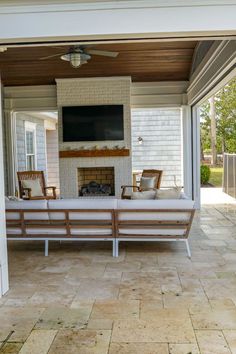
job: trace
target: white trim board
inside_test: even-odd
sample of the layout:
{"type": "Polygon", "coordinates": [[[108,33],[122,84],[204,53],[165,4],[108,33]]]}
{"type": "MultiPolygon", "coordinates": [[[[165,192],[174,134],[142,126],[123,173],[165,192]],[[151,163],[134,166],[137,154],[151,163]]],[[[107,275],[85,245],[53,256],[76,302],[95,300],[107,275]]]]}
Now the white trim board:
{"type": "Polygon", "coordinates": [[[131,108],[166,107],[179,107],[183,104],[184,100],[184,95],[188,86],[188,81],[183,81],[181,82],[150,82],[136,83],[132,83],[131,90],[131,108]]]}
{"type": "Polygon", "coordinates": [[[200,3],[195,2],[193,7],[188,2],[176,3],[169,1],[167,7],[162,0],[161,6],[157,6],[157,1],[150,1],[120,1],[109,3],[110,2],[96,3],[96,8],[92,8],[90,4],[81,4],[63,5],[50,5],[44,5],[37,7],[32,6],[18,7],[2,7],[0,13],[0,23],[1,43],[23,42],[58,40],[72,40],[130,38],[175,37],[229,35],[236,35],[235,21],[236,5],[235,1],[228,1],[224,3],[218,1],[214,2],[207,2],[203,7],[203,1],[200,3]],[[22,26],[22,23],[27,23],[27,26],[22,26]],[[67,26],[61,26],[64,22],[67,26]]]}
{"type": "MultiPolygon", "coordinates": [[[[8,290],[9,286],[8,277],[8,263],[7,250],[6,233],[5,216],[5,212],[4,189],[4,177],[3,154],[3,142],[0,138],[0,216],[1,214],[0,221],[0,235],[1,233],[0,242],[0,297],[5,294],[8,290]]],[[[2,136],[2,99],[0,101],[0,136],[2,136]]],[[[1,78],[0,81],[0,97],[2,98],[2,91],[1,78]]]]}
{"type": "Polygon", "coordinates": [[[196,7],[219,6],[228,6],[235,5],[235,0],[229,0],[222,2],[222,0],[191,0],[191,4],[188,0],[128,0],[124,1],[110,0],[94,0],[90,1],[80,0],[71,0],[67,3],[63,0],[52,0],[48,1],[42,0],[27,0],[29,1],[24,0],[19,3],[19,1],[9,0],[5,1],[0,4],[1,12],[6,14],[9,13],[36,12],[55,11],[59,12],[64,11],[82,11],[95,10],[118,9],[143,8],[150,8],[148,7],[157,8],[180,7],[196,7]]]}

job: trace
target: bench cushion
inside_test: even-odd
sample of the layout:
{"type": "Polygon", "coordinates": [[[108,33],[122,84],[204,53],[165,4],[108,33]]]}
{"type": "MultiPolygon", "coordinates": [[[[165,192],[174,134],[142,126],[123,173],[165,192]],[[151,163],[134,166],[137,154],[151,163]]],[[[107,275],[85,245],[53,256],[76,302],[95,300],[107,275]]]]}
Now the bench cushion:
{"type": "MultiPolygon", "coordinates": [[[[12,212],[6,212],[6,218],[7,220],[11,220],[13,219],[18,220],[20,219],[20,215],[19,211],[14,212],[15,211],[13,210],[28,209],[43,209],[41,210],[47,209],[47,200],[29,200],[25,201],[6,201],[5,205],[6,209],[10,209],[10,210],[14,211],[12,212]]],[[[49,220],[49,216],[48,212],[41,212],[43,213],[37,212],[32,213],[28,212],[30,213],[25,213],[25,219],[28,220],[34,219],[37,220],[49,220]]]]}
{"type": "MultiPolygon", "coordinates": [[[[97,210],[106,209],[111,210],[116,209],[117,203],[117,199],[87,199],[81,198],[79,199],[74,199],[52,200],[48,200],[48,208],[52,210],[55,209],[82,209],[89,210],[93,209],[97,210]]],[[[112,220],[111,212],[94,212],[70,212],[69,215],[70,220],[112,220]]],[[[55,212],[50,214],[49,212],[50,220],[61,220],[65,218],[65,213],[61,212],[55,212]]]]}
{"type": "Polygon", "coordinates": [[[140,228],[134,229],[124,229],[126,228],[119,229],[119,237],[122,237],[122,235],[129,235],[133,237],[131,238],[135,238],[135,236],[147,235],[154,236],[161,235],[165,236],[169,235],[176,236],[182,236],[184,235],[186,230],[180,229],[158,229],[158,227],[155,229],[144,229],[140,228]]]}
{"type": "Polygon", "coordinates": [[[117,209],[193,209],[194,207],[194,201],[187,199],[169,199],[167,200],[117,200],[117,209]]]}
{"type": "Polygon", "coordinates": [[[194,202],[191,200],[180,199],[178,200],[141,200],[143,201],[135,200],[118,200],[117,206],[120,211],[119,216],[119,220],[161,220],[165,221],[170,220],[185,221],[189,220],[190,213],[186,212],[177,212],[179,211],[172,212],[167,211],[173,209],[178,210],[184,209],[191,210],[194,208],[194,202]],[[127,210],[132,209],[132,210],[147,209],[147,211],[141,212],[130,212],[126,211],[122,212],[122,208],[127,210]],[[157,213],[155,212],[148,212],[148,209],[153,209],[153,210],[157,209],[157,213]],[[167,210],[166,212],[159,212],[158,211],[162,209],[167,210]]]}
{"type": "MultiPolygon", "coordinates": [[[[26,235],[42,235],[50,237],[50,235],[57,235],[61,236],[66,235],[66,229],[64,228],[47,228],[45,225],[45,228],[38,229],[34,228],[27,227],[26,230],[26,235]]],[[[113,230],[104,228],[99,228],[83,229],[75,228],[71,230],[71,234],[74,236],[79,235],[89,236],[106,235],[112,235],[112,231],[113,230]]],[[[22,231],[20,228],[16,227],[7,227],[7,232],[8,236],[14,235],[18,236],[17,235],[21,236],[22,235],[22,231]]]]}

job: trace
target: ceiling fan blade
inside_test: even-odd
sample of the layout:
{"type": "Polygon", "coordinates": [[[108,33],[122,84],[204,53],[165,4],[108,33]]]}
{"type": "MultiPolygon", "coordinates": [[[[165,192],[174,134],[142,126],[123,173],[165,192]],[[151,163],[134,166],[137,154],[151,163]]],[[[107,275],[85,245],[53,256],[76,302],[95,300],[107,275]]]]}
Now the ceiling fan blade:
{"type": "Polygon", "coordinates": [[[0,46],[0,53],[2,53],[6,51],[7,51],[7,47],[3,46],[0,46]]]}
{"type": "Polygon", "coordinates": [[[87,53],[87,54],[96,55],[111,57],[115,58],[117,57],[119,53],[117,52],[104,51],[100,50],[87,49],[83,51],[87,53]]]}
{"type": "Polygon", "coordinates": [[[39,58],[39,60],[45,60],[55,57],[60,56],[66,53],[64,52],[62,53],[60,53],[48,56],[39,58]]]}
{"type": "MultiPolygon", "coordinates": [[[[58,49],[62,49],[66,50],[66,47],[64,46],[65,47],[61,46],[54,46],[51,48],[55,49],[53,48],[58,49]]],[[[67,47],[68,47],[68,46],[67,45],[67,47]]]]}

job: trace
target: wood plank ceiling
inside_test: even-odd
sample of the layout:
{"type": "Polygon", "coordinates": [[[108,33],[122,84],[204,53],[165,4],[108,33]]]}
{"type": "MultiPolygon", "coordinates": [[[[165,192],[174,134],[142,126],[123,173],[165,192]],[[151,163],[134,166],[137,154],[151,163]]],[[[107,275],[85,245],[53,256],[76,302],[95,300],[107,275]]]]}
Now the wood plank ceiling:
{"type": "Polygon", "coordinates": [[[133,82],[164,81],[177,81],[188,80],[194,50],[197,43],[196,41],[184,41],[180,42],[125,43],[109,44],[96,44],[91,47],[95,49],[120,52],[117,58],[112,58],[93,55],[90,61],[77,69],[71,67],[69,63],[60,59],[60,56],[45,60],[41,60],[40,58],[60,53],[66,53],[71,46],[68,45],[62,47],[54,46],[22,47],[14,48],[8,48],[6,52],[0,53],[0,68],[2,80],[5,86],[31,85],[54,84],[56,78],[93,77],[126,76],[131,76],[133,82]]]}

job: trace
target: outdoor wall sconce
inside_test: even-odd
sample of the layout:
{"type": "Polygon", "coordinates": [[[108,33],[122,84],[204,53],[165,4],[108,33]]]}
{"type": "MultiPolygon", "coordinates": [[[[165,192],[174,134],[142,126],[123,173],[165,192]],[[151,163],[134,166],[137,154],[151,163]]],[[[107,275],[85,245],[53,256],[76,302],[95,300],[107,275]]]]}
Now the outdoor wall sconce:
{"type": "Polygon", "coordinates": [[[138,144],[142,145],[143,143],[143,138],[142,137],[138,137],[137,141],[138,139],[138,144]]]}

